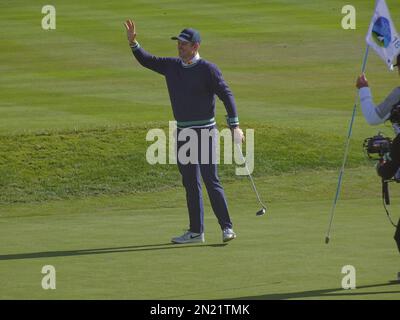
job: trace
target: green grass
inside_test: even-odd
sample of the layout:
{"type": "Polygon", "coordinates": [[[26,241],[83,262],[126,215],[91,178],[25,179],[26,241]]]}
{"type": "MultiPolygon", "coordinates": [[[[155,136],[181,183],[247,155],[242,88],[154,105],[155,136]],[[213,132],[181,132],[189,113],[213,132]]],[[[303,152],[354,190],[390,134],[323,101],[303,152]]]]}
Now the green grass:
{"type": "MultiPolygon", "coordinates": [[[[100,128],[87,131],[53,132],[8,136],[0,136],[0,172],[2,178],[0,184],[0,203],[39,201],[104,194],[123,194],[147,191],[156,191],[180,185],[179,174],[175,164],[159,165],[150,165],[146,160],[146,150],[153,142],[146,142],[146,134],[150,128],[162,128],[167,132],[168,128],[159,123],[153,123],[143,127],[100,128]]],[[[322,132],[312,132],[299,128],[289,128],[272,125],[255,125],[255,176],[274,175],[311,169],[330,169],[339,167],[342,159],[343,138],[322,132]]],[[[235,181],[235,165],[220,165],[220,176],[226,181],[235,181]]],[[[349,159],[349,166],[353,167],[368,163],[360,152],[353,152],[349,159]]],[[[167,150],[174,147],[168,143],[167,150]]],[[[221,161],[225,160],[221,150],[221,161]]],[[[360,151],[361,141],[357,141],[360,151]]]]}
{"type": "MultiPolygon", "coordinates": [[[[57,30],[41,30],[41,1],[17,0],[0,4],[0,202],[0,299],[191,299],[244,298],[267,299],[399,299],[400,287],[390,283],[399,271],[397,250],[392,239],[393,229],[386,220],[380,200],[380,186],[372,165],[364,159],[361,148],[362,140],[380,130],[392,135],[390,127],[370,128],[357,112],[346,173],[335,218],[332,242],[327,246],[324,239],[355,96],[354,82],[359,72],[365,47],[364,39],[374,5],[360,0],[352,1],[357,11],[357,30],[344,30],[340,28],[342,1],[332,0],[320,2],[287,0],[259,1],[166,1],[52,1],[57,11],[57,30]],[[242,127],[255,129],[255,180],[269,206],[268,216],[256,218],[257,205],[247,177],[234,177],[234,165],[220,165],[220,175],[225,188],[238,239],[225,246],[221,245],[220,232],[206,199],[206,245],[172,246],[166,243],[187,226],[184,192],[175,165],[151,166],[145,160],[146,134],[150,128],[166,128],[172,115],[164,79],[138,65],[130,53],[122,23],[128,16],[136,20],[140,44],[151,53],[162,56],[176,56],[176,48],[169,38],[188,25],[200,29],[203,39],[200,56],[219,65],[236,98],[242,127]],[[57,288],[54,292],[41,289],[41,266],[53,264],[57,271],[57,288]],[[353,264],[357,271],[357,290],[341,290],[341,267],[353,264]]],[[[397,75],[386,71],[384,63],[371,51],[367,66],[368,76],[376,103],[382,100],[398,83],[397,75]]],[[[392,186],[394,219],[399,219],[397,187],[392,186]]],[[[217,102],[217,119],[220,129],[224,126],[224,106],[217,102]]],[[[399,11],[394,1],[387,0],[395,25],[399,11]]]]}
{"type": "MultiPolygon", "coordinates": [[[[373,4],[366,6],[363,1],[354,1],[357,11],[357,31],[342,30],[340,26],[342,4],[336,0],[317,4],[313,1],[289,1],[257,2],[249,6],[245,1],[203,1],[201,5],[194,1],[185,1],[185,15],[182,15],[181,1],[165,1],[134,3],[113,2],[112,5],[99,1],[92,5],[81,1],[57,1],[53,3],[58,12],[57,29],[53,31],[41,30],[41,1],[13,1],[13,6],[3,4],[1,14],[0,69],[4,76],[0,79],[1,117],[8,120],[0,123],[0,134],[47,129],[83,129],[106,125],[135,124],[150,121],[166,121],[172,118],[168,97],[163,78],[141,67],[133,59],[126,42],[122,21],[129,15],[137,20],[138,38],[144,47],[156,55],[176,56],[175,44],[168,38],[189,24],[201,30],[204,39],[200,54],[220,66],[237,99],[242,120],[284,121],[288,126],[299,123],[296,115],[313,112],[317,118],[307,118],[310,122],[319,120],[319,115],[324,114],[324,128],[338,132],[345,130],[354,95],[354,80],[360,68],[364,47],[363,38],[371,15],[373,4]],[[326,111],[330,121],[325,120],[326,111]],[[294,116],[288,118],[286,112],[294,116]]],[[[397,79],[383,70],[384,64],[371,53],[368,69],[376,98],[381,100],[396,83],[397,79]]],[[[218,103],[220,119],[223,115],[222,105],[218,103]]],[[[392,4],[392,15],[396,17],[397,8],[392,4]]]]}
{"type": "Polygon", "coordinates": [[[0,298],[81,299],[213,299],[245,297],[275,299],[307,298],[320,299],[399,299],[400,285],[391,285],[389,281],[395,279],[398,269],[395,243],[391,238],[394,230],[385,219],[383,210],[376,198],[375,177],[366,170],[362,172],[352,169],[347,174],[354,179],[346,179],[346,185],[354,191],[345,190],[343,199],[338,206],[330,244],[326,245],[324,241],[331,201],[330,196],[336,187],[330,182],[336,177],[336,172],[323,172],[325,179],[311,172],[257,180],[260,190],[268,199],[269,213],[261,218],[254,215],[258,208],[248,181],[228,184],[226,191],[238,239],[226,246],[222,245],[220,232],[208,202],[206,206],[206,243],[202,245],[168,245],[170,237],[180,232],[187,222],[186,217],[183,190],[164,191],[157,194],[114,197],[103,196],[78,200],[52,201],[41,204],[2,206],[1,225],[7,226],[0,236],[3,247],[0,257],[1,285],[0,298]],[[47,264],[53,265],[56,269],[57,290],[47,292],[41,288],[41,267],[47,264]],[[357,289],[348,291],[341,289],[342,267],[350,264],[356,268],[357,289]],[[360,199],[359,184],[367,179],[369,187],[364,191],[365,199],[360,199]]]}

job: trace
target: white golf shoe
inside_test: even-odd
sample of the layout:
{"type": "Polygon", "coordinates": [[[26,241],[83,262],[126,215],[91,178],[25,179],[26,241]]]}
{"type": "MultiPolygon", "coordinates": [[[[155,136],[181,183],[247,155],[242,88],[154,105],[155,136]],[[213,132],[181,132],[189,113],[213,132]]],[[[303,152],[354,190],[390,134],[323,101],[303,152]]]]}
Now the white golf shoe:
{"type": "Polygon", "coordinates": [[[172,242],[177,244],[194,243],[201,243],[205,242],[205,240],[204,233],[195,233],[190,231],[186,231],[182,236],[172,238],[171,240],[172,242]]]}
{"type": "Polygon", "coordinates": [[[225,228],[223,231],[223,242],[227,242],[232,240],[236,238],[236,235],[234,231],[232,230],[234,229],[229,228],[225,228]]]}

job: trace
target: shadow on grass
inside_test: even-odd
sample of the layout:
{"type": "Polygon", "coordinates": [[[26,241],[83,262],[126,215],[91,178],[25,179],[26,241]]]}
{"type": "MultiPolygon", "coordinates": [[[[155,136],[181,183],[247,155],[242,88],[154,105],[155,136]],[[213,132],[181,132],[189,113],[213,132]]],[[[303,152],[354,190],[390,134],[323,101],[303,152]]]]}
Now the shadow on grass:
{"type": "Polygon", "coordinates": [[[78,250],[56,251],[38,252],[28,253],[12,254],[0,255],[0,260],[36,259],[38,258],[59,257],[76,256],[83,255],[104,254],[113,253],[136,252],[142,251],[163,250],[183,249],[188,248],[223,247],[227,245],[226,243],[220,244],[210,244],[206,245],[202,244],[191,245],[187,245],[168,243],[163,243],[161,244],[140,245],[134,246],[116,247],[106,248],[86,249],[78,250]]]}
{"type": "Polygon", "coordinates": [[[389,282],[380,284],[368,285],[363,286],[359,286],[354,290],[345,290],[341,288],[305,291],[289,293],[271,294],[233,298],[233,299],[238,300],[273,300],[296,299],[304,298],[339,297],[343,297],[343,299],[348,296],[361,296],[383,294],[396,294],[400,293],[400,291],[388,291],[360,292],[359,289],[366,289],[380,287],[385,287],[394,285],[398,285],[400,287],[400,281],[389,281],[389,282]]]}

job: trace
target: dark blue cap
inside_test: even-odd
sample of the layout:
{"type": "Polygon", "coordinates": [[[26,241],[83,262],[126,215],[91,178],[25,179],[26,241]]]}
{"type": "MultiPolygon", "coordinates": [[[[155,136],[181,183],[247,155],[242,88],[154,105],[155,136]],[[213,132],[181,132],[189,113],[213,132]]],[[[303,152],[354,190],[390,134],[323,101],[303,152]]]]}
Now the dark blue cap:
{"type": "Polygon", "coordinates": [[[183,30],[182,30],[178,36],[171,37],[172,40],[178,40],[192,42],[196,42],[200,43],[201,42],[200,33],[196,30],[191,28],[187,28],[183,30]]]}

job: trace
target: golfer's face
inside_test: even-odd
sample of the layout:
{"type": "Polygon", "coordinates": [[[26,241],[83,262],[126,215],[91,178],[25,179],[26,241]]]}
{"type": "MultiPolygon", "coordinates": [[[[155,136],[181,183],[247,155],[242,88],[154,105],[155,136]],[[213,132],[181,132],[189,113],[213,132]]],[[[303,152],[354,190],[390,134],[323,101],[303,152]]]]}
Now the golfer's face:
{"type": "Polygon", "coordinates": [[[195,51],[194,46],[191,42],[183,41],[178,40],[178,49],[179,57],[183,59],[187,59],[192,57],[193,56],[195,51]]]}

